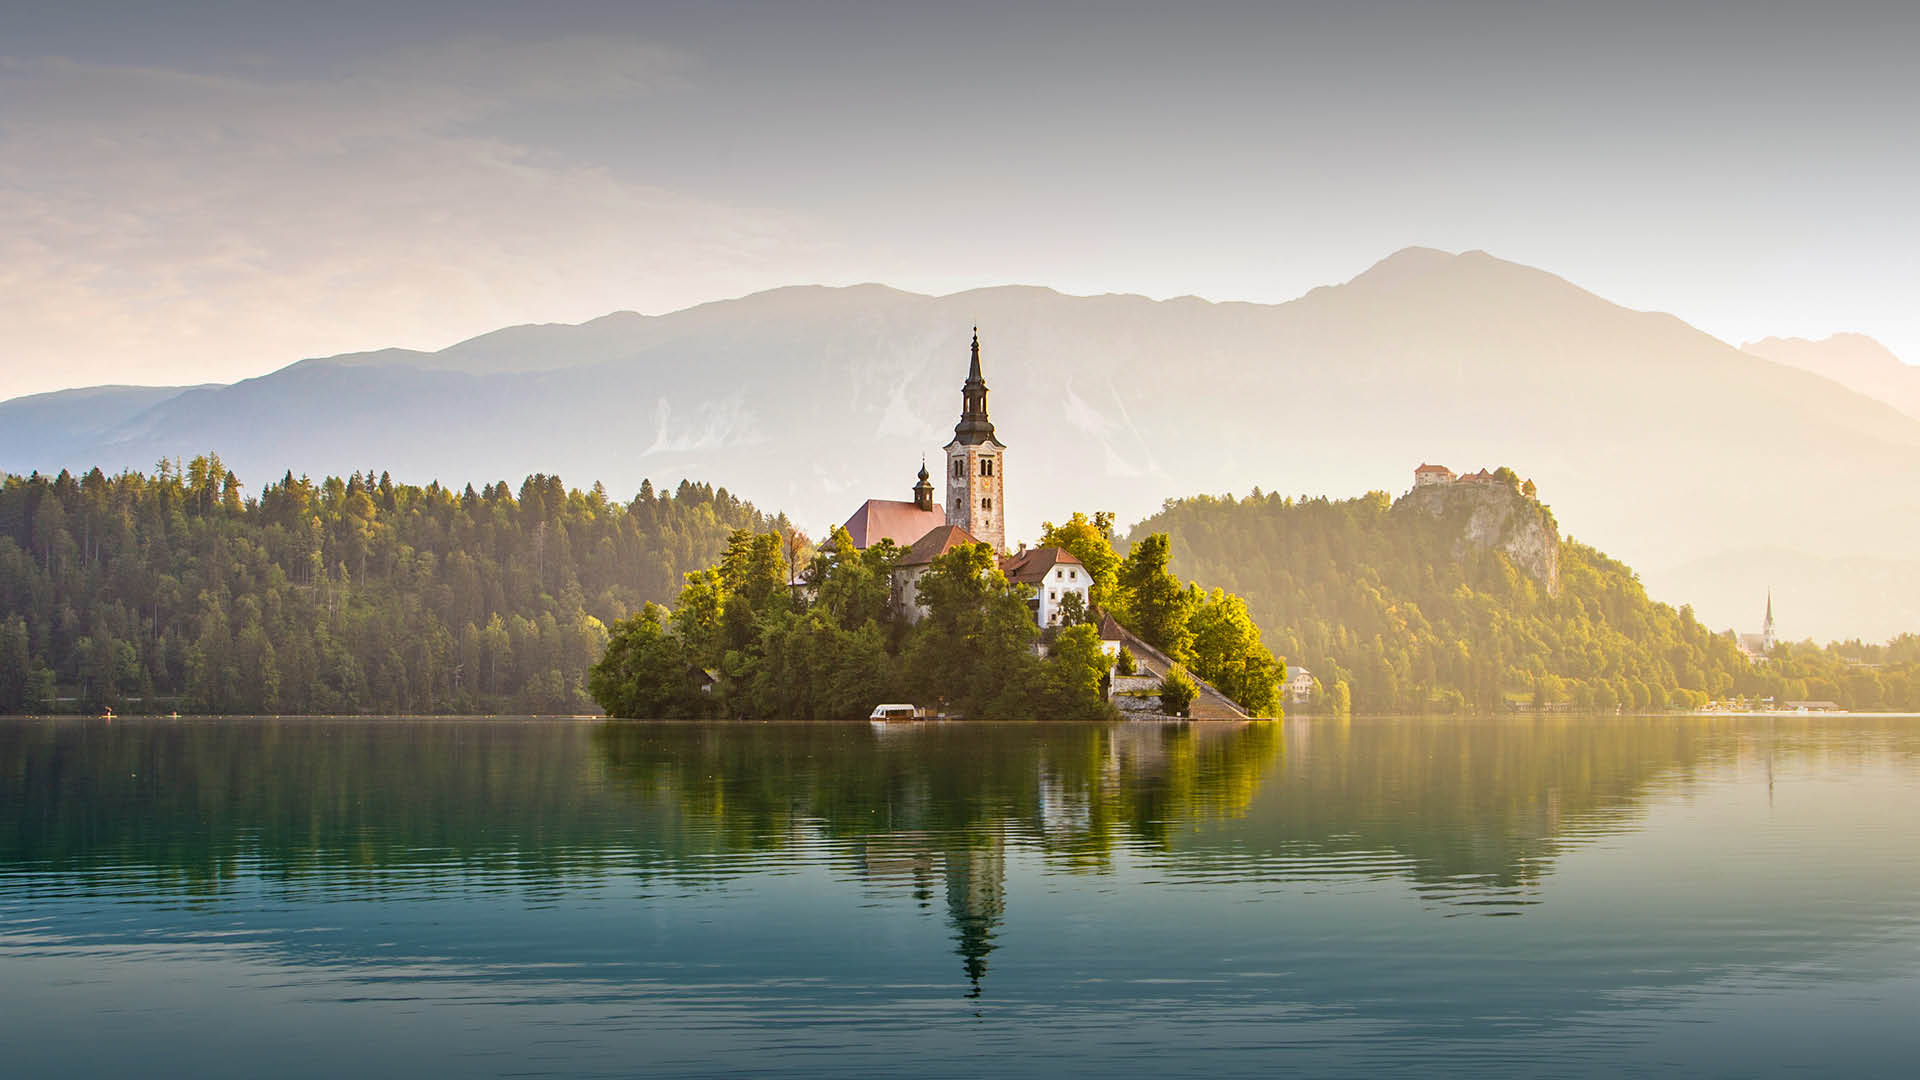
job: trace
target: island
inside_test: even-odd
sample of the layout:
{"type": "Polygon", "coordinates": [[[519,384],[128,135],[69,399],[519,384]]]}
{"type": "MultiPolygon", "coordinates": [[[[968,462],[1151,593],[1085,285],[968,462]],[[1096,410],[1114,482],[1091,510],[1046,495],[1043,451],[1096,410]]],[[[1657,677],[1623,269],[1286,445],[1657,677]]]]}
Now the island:
{"type": "Polygon", "coordinates": [[[1168,570],[1171,551],[1167,536],[1148,537],[1122,557],[1114,548],[1112,515],[1075,513],[1062,525],[1046,524],[1038,546],[1006,550],[1006,449],[990,420],[977,328],[953,439],[944,447],[946,496],[938,501],[924,460],[908,500],[868,499],[795,573],[796,555],[779,533],[735,529],[717,565],[690,573],[671,612],[654,603],[613,626],[605,657],[590,672],[588,691],[611,717],[861,718],[881,702],[912,701],[951,716],[981,719],[1112,719],[1121,714],[1246,720],[1276,714],[1286,665],[1267,649],[1242,599],[1184,584],[1168,570]]]}

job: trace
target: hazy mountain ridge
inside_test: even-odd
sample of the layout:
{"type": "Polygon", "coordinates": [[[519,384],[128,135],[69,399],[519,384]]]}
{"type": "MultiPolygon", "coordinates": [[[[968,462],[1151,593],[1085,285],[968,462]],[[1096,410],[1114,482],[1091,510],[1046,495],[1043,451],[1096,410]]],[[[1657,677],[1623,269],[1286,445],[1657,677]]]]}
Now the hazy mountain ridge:
{"type": "MultiPolygon", "coordinates": [[[[244,477],[352,471],[373,461],[455,483],[547,472],[628,495],[643,479],[708,478],[823,533],[867,497],[905,498],[923,454],[937,454],[956,416],[970,328],[979,324],[993,416],[1009,451],[1009,514],[1015,537],[1077,509],[1112,508],[1125,522],[1149,515],[1169,496],[1260,488],[1298,494],[1404,489],[1421,460],[1467,469],[1504,462],[1529,475],[1585,540],[1639,567],[1679,568],[1764,542],[1828,559],[1911,559],[1907,538],[1920,524],[1920,423],[1821,376],[1753,357],[1666,314],[1623,309],[1548,273],[1487,256],[1408,248],[1352,279],[1280,305],[1073,295],[1014,285],[930,298],[881,286],[795,286],[655,317],[618,313],[585,324],[512,327],[427,355],[356,354],[352,363],[305,362],[233,386],[172,396],[107,431],[5,450],[0,469],[148,466],[160,457],[217,449],[244,477]]],[[[1872,610],[1773,581],[1786,635],[1879,637],[1908,628],[1872,610]]],[[[1701,604],[1709,625],[1750,627],[1755,604],[1701,604]]],[[[1691,600],[1688,574],[1662,572],[1660,599],[1691,600]]]]}
{"type": "Polygon", "coordinates": [[[1771,337],[1741,345],[1742,351],[1771,361],[1810,371],[1881,401],[1916,419],[1920,419],[1920,368],[1906,363],[1872,337],[1855,333],[1839,333],[1817,341],[1800,338],[1771,337]]]}
{"type": "Polygon", "coordinates": [[[66,461],[71,454],[89,449],[102,436],[134,420],[158,404],[201,387],[158,387],[111,385],[62,390],[0,401],[0,468],[13,461],[66,461]]]}

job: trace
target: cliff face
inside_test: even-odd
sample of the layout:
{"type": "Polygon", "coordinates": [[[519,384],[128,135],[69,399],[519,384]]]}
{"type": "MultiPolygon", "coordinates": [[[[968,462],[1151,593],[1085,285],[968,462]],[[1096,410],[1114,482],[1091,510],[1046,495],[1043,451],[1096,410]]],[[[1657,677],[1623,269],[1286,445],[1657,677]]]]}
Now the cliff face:
{"type": "Polygon", "coordinates": [[[1512,563],[1544,586],[1549,596],[1559,596],[1559,532],[1549,513],[1536,501],[1503,484],[1456,482],[1415,488],[1394,503],[1394,512],[1419,513],[1459,521],[1460,527],[1453,554],[1457,557],[1469,550],[1497,549],[1506,554],[1512,563]]]}

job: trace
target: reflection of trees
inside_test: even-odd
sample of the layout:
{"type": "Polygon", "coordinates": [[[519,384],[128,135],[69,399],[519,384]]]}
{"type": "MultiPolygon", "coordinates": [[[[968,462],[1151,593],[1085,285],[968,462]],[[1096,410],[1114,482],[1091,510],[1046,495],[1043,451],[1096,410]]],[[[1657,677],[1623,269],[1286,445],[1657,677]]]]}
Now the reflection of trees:
{"type": "Polygon", "coordinates": [[[1195,732],[1179,725],[926,725],[898,735],[879,735],[865,725],[585,724],[510,721],[285,720],[93,722],[70,719],[0,723],[0,866],[61,870],[144,867],[191,889],[228,879],[243,856],[294,878],[447,862],[559,875],[639,860],[658,871],[710,875],[713,866],[690,855],[776,849],[805,832],[854,837],[896,831],[1022,833],[1081,857],[1101,857],[1120,841],[1160,846],[1183,820],[1238,813],[1279,748],[1274,724],[1195,732]]]}
{"type": "Polygon", "coordinates": [[[819,835],[859,839],[860,875],[877,883],[904,883],[924,904],[940,878],[957,947],[974,994],[978,994],[1004,913],[1006,844],[1015,835],[1071,867],[1103,867],[1122,844],[1164,850],[1176,833],[1198,822],[1242,814],[1281,751],[1280,727],[1274,723],[1183,725],[918,724],[883,730],[839,725],[696,725],[607,724],[593,733],[613,777],[677,827],[673,846],[683,854],[768,849],[819,835]]]}
{"type": "Polygon", "coordinates": [[[1182,859],[1212,857],[1215,837],[1230,831],[1235,852],[1271,855],[1395,851],[1419,880],[1533,881],[1567,836],[1626,826],[1649,791],[1735,759],[1788,766],[1799,756],[1914,754],[1920,731],[1902,720],[1778,718],[1545,718],[1313,721],[1282,724],[924,724],[878,733],[865,725],[558,723],[515,721],[267,720],[196,722],[9,721],[0,728],[0,867],[148,869],[189,889],[216,886],[244,857],[291,879],[366,875],[387,867],[445,864],[557,877],[631,867],[689,877],[752,873],[757,863],[705,855],[778,850],[803,837],[830,837],[924,848],[932,874],[953,837],[989,837],[1037,850],[1066,869],[1102,869],[1119,850],[1182,850],[1182,859]]]}
{"type": "Polygon", "coordinates": [[[1163,847],[1185,825],[1241,814],[1282,748],[1279,724],[1162,725],[924,724],[880,731],[849,725],[731,725],[608,723],[593,732],[612,776],[647,804],[664,804],[684,831],[678,843],[702,850],[747,850],[779,847],[804,829],[839,837],[902,832],[956,833],[983,828],[1016,832],[1074,864],[1101,865],[1119,843],[1163,847]]]}
{"type": "Polygon", "coordinates": [[[1409,718],[1325,720],[1289,725],[1289,754],[1233,834],[1236,859],[1250,854],[1284,858],[1290,873],[1318,873],[1339,857],[1391,851],[1404,859],[1402,872],[1427,885],[1478,890],[1524,888],[1536,882],[1565,844],[1584,837],[1636,827],[1645,799],[1664,786],[1688,783],[1704,769],[1745,761],[1763,766],[1777,753],[1784,761],[1807,755],[1913,753],[1920,749],[1920,734],[1900,722],[1851,717],[1846,730],[1834,732],[1831,721],[1785,718],[1759,720],[1721,717],[1586,717],[1549,715],[1438,720],[1409,718]]]}
{"type": "Polygon", "coordinates": [[[0,871],[109,876],[116,883],[191,894],[219,889],[243,873],[294,885],[348,883],[375,894],[421,886],[413,868],[516,888],[560,887],[630,871],[692,883],[746,875],[817,852],[778,855],[827,838],[827,857],[864,880],[901,888],[926,906],[944,903],[969,978],[985,975],[1005,906],[1007,849],[1026,849],[1071,872],[1102,871],[1124,852],[1176,852],[1173,870],[1221,870],[1236,879],[1394,873],[1436,892],[1527,890],[1570,840],[1634,825],[1645,800],[1714,767],[1789,768],[1801,757],[1829,765],[1920,754],[1920,728],[1896,719],[1543,717],[1312,722],[1240,724],[924,724],[879,733],[864,725],[562,723],[461,721],[11,722],[0,724],[0,871]]]}
{"type": "Polygon", "coordinates": [[[450,865],[526,879],[598,872],[616,857],[607,829],[610,816],[592,778],[600,767],[579,726],[521,721],[404,721],[302,720],[187,721],[121,720],[108,724],[73,719],[0,723],[0,867],[69,872],[110,870],[118,880],[146,872],[156,887],[204,891],[234,877],[243,859],[254,863],[253,873],[295,882],[367,879],[382,868],[450,865]]]}

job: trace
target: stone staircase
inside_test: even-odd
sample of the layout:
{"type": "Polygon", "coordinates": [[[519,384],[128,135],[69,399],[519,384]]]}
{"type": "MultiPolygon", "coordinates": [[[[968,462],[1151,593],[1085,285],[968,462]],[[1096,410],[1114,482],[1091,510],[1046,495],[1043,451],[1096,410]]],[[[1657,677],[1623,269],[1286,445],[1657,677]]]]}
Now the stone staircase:
{"type": "MultiPolygon", "coordinates": [[[[1187,675],[1194,683],[1198,691],[1189,709],[1189,718],[1196,720],[1246,720],[1251,719],[1239,706],[1211,685],[1188,670],[1187,675]]],[[[1134,656],[1141,669],[1162,677],[1176,665],[1169,657],[1124,627],[1119,627],[1121,642],[1134,656]]]]}

